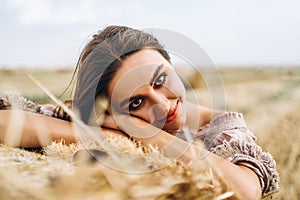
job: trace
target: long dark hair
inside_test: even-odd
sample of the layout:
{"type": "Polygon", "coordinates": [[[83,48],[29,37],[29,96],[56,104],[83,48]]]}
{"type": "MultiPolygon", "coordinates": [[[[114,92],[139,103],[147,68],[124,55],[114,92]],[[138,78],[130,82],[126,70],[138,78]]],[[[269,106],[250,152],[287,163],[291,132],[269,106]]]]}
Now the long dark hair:
{"type": "Polygon", "coordinates": [[[91,41],[84,48],[79,58],[74,74],[76,74],[76,86],[74,94],[74,99],[73,106],[79,111],[82,120],[86,123],[94,123],[89,121],[90,116],[94,106],[95,99],[100,96],[107,97],[107,89],[110,82],[119,68],[127,57],[142,49],[148,48],[157,50],[169,63],[170,61],[170,56],[164,48],[154,36],[148,33],[135,29],[124,26],[108,26],[103,30],[94,35],[91,41]]]}

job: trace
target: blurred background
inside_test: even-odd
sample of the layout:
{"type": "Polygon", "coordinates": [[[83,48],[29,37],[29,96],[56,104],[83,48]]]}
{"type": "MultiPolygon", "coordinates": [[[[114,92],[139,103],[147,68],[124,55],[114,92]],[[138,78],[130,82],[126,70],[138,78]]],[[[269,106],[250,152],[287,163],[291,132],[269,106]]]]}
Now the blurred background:
{"type": "MultiPolygon", "coordinates": [[[[275,157],[281,177],[281,188],[278,199],[300,199],[300,133],[299,123],[300,119],[300,22],[300,1],[284,0],[253,0],[241,1],[235,0],[219,1],[215,0],[207,1],[187,1],[183,3],[169,0],[163,1],[143,1],[134,0],[130,1],[66,0],[59,1],[51,0],[0,0],[1,25],[0,38],[0,94],[9,91],[18,92],[32,100],[40,103],[49,102],[49,98],[26,76],[30,73],[51,90],[57,97],[61,94],[71,79],[73,70],[81,50],[96,31],[112,24],[126,25],[136,28],[157,28],[168,29],[182,34],[191,39],[204,49],[215,65],[223,83],[222,88],[225,92],[226,110],[233,110],[243,113],[249,127],[258,138],[257,142],[275,157]]],[[[187,77],[190,83],[188,94],[196,95],[199,103],[211,107],[212,102],[210,94],[210,89],[201,75],[181,67],[186,63],[174,56],[174,63],[179,73],[187,77]]],[[[62,98],[71,98],[69,89],[62,98]]]]}

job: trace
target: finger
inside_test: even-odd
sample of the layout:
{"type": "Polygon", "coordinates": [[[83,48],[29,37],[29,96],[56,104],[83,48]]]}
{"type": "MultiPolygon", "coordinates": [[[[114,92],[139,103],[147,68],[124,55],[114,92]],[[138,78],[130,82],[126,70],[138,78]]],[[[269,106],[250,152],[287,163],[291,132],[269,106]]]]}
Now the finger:
{"type": "Polygon", "coordinates": [[[125,132],[129,135],[137,139],[145,139],[150,138],[158,134],[161,130],[145,121],[141,119],[134,117],[126,115],[120,115],[115,117],[116,123],[121,130],[125,132]]]}
{"type": "Polygon", "coordinates": [[[116,130],[104,128],[102,128],[102,132],[106,137],[113,136],[117,137],[121,136],[122,137],[127,137],[125,138],[129,137],[121,131],[120,130],[116,130]]]}
{"type": "Polygon", "coordinates": [[[110,129],[114,129],[118,130],[120,129],[113,117],[111,115],[107,115],[103,118],[105,119],[101,122],[100,121],[100,126],[105,127],[110,129]]]}

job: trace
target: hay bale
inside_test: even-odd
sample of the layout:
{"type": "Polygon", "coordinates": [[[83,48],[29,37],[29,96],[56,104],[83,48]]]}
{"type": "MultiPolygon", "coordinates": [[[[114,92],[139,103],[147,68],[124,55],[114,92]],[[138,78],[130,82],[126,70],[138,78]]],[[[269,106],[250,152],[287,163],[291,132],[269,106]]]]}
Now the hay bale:
{"type": "MultiPolygon", "coordinates": [[[[80,145],[66,145],[62,142],[58,143],[54,143],[46,147],[43,154],[27,151],[23,149],[10,147],[4,145],[0,145],[0,199],[41,199],[45,200],[60,199],[147,199],[155,199],[159,200],[166,199],[223,199],[224,192],[224,183],[221,178],[213,177],[211,171],[204,165],[196,170],[191,169],[179,162],[173,161],[165,157],[154,149],[146,151],[138,144],[133,141],[129,140],[124,143],[124,139],[111,137],[108,141],[116,151],[123,152],[123,154],[130,158],[133,164],[140,164],[150,170],[145,173],[128,173],[116,170],[99,162],[88,163],[77,165],[73,162],[73,156],[75,152],[86,148],[101,149],[97,144],[91,144],[89,147],[80,145]],[[159,165],[165,166],[156,170],[151,170],[159,165]]],[[[225,196],[231,195],[233,193],[226,193],[225,196]]]]}

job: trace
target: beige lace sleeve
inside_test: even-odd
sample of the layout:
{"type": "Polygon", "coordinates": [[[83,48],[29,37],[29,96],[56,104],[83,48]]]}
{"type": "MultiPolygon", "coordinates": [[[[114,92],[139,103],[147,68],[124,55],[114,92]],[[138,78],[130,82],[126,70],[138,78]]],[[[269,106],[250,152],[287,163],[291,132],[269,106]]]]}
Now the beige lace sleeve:
{"type": "Polygon", "coordinates": [[[263,151],[262,148],[255,143],[256,138],[252,132],[248,129],[241,113],[227,112],[214,118],[211,123],[206,126],[196,133],[195,138],[201,139],[204,143],[207,149],[212,152],[236,164],[245,166],[253,170],[259,178],[262,188],[263,196],[270,196],[270,194],[279,190],[279,175],[276,169],[276,163],[271,154],[263,151]]]}

